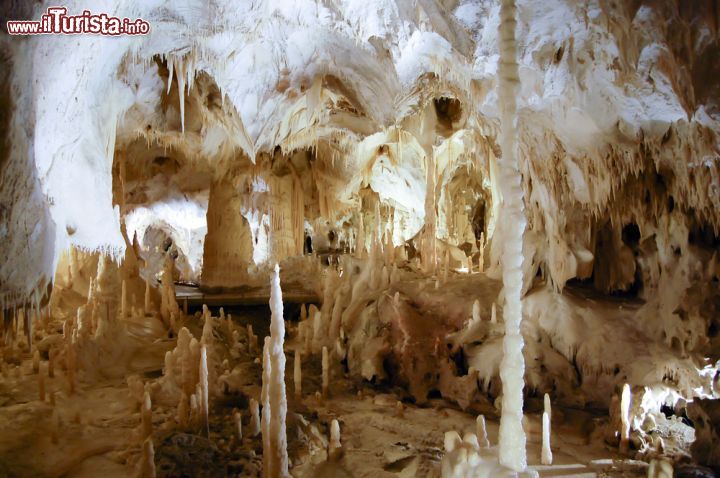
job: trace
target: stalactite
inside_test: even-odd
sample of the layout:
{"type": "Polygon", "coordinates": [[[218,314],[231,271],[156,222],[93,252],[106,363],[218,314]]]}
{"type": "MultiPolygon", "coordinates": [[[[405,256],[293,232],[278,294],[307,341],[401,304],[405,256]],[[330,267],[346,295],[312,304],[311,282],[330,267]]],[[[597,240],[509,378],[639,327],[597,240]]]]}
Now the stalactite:
{"type": "Polygon", "coordinates": [[[523,261],[523,236],[526,224],[523,202],[523,190],[516,149],[516,94],[519,84],[515,37],[516,19],[515,0],[502,0],[500,10],[499,38],[500,43],[499,84],[499,101],[501,109],[501,148],[502,152],[500,185],[504,207],[505,239],[502,256],[502,272],[505,297],[504,308],[505,335],[503,341],[503,358],[499,369],[503,387],[502,409],[499,438],[499,455],[500,463],[516,471],[522,471],[527,467],[526,450],[526,437],[522,426],[524,374],[523,338],[520,332],[520,324],[522,319],[523,261]]]}

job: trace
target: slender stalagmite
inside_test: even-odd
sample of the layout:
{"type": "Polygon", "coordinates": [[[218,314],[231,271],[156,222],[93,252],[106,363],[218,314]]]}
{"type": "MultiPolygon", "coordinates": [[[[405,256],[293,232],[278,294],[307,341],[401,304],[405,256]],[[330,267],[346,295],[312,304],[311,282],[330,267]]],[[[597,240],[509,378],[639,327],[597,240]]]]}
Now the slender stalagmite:
{"type": "Polygon", "coordinates": [[[547,411],[544,411],[542,417],[542,438],[541,461],[542,465],[552,465],[552,453],[550,443],[550,417],[547,411]]]}
{"type": "Polygon", "coordinates": [[[271,337],[265,336],[262,357],[262,381],[261,394],[262,412],[260,424],[261,428],[261,435],[263,450],[263,476],[269,476],[270,459],[266,457],[271,457],[270,448],[270,423],[272,411],[270,407],[270,401],[268,395],[268,391],[271,378],[271,362],[269,349],[271,337]]]}
{"type": "Polygon", "coordinates": [[[480,317],[480,305],[478,300],[475,300],[473,304],[472,311],[472,318],[473,322],[478,322],[481,320],[480,317]]]}
{"type": "Polygon", "coordinates": [[[240,411],[236,410],[233,415],[237,432],[238,437],[238,440],[242,440],[242,416],[240,411]]]}
{"type": "Polygon", "coordinates": [[[526,437],[522,426],[524,374],[523,339],[520,330],[522,315],[521,297],[523,285],[523,236],[526,225],[523,202],[522,180],[516,152],[516,94],[519,84],[515,37],[516,19],[515,0],[502,0],[500,10],[499,39],[500,58],[499,67],[499,102],[501,109],[501,136],[500,187],[503,201],[504,245],[502,256],[502,272],[505,297],[504,311],[505,333],[503,344],[503,357],[500,367],[500,374],[503,386],[502,410],[499,435],[499,459],[501,464],[516,471],[523,471],[526,467],[526,437]]]}
{"type": "Polygon", "coordinates": [[[250,435],[253,437],[257,436],[260,432],[261,428],[260,421],[259,405],[258,401],[253,398],[250,401],[250,435]]]}
{"type": "Polygon", "coordinates": [[[341,449],[340,432],[339,422],[335,419],[331,420],[330,431],[328,457],[332,459],[337,457],[341,449]]]}
{"type": "Polygon", "coordinates": [[[154,461],[154,447],[152,439],[150,437],[144,441],[143,445],[141,478],[155,478],[156,474],[156,469],[154,461]]]}
{"type": "Polygon", "coordinates": [[[294,390],[296,398],[300,398],[302,394],[302,384],[301,359],[301,355],[298,349],[297,351],[296,349],[294,359],[294,390]]]}
{"type": "Polygon", "coordinates": [[[201,401],[200,405],[201,409],[203,430],[205,436],[209,436],[209,404],[208,375],[207,352],[207,348],[205,344],[202,343],[200,351],[199,378],[201,390],[201,401]]]}
{"type": "Polygon", "coordinates": [[[36,349],[33,355],[33,373],[37,374],[39,372],[40,362],[40,357],[39,350],[36,349]]]}
{"type": "Polygon", "coordinates": [[[322,393],[323,397],[328,397],[329,379],[329,361],[328,350],[326,346],[323,346],[322,351],[322,393]]]}
{"type": "Polygon", "coordinates": [[[489,448],[490,444],[487,435],[486,424],[484,415],[479,415],[476,419],[476,434],[480,448],[489,448]]]}
{"type": "Polygon", "coordinates": [[[548,416],[550,420],[552,419],[551,404],[549,394],[545,393],[544,396],[544,411],[547,412],[548,416]]]}
{"type": "Polygon", "coordinates": [[[39,400],[43,402],[45,401],[46,392],[45,387],[45,379],[44,372],[43,374],[41,369],[38,374],[38,384],[39,400]]]}
{"type": "Polygon", "coordinates": [[[149,282],[145,281],[145,287],[144,304],[145,314],[149,314],[151,309],[150,298],[150,286],[149,282]]]}
{"type": "Polygon", "coordinates": [[[629,384],[624,384],[622,391],[620,407],[621,409],[621,417],[622,425],[620,447],[621,452],[627,452],[629,448],[630,422],[631,391],[629,384]]]}
{"type": "Polygon", "coordinates": [[[121,307],[120,311],[121,319],[124,319],[128,317],[127,310],[128,312],[127,305],[127,285],[126,280],[122,280],[121,287],[121,307]]]}
{"type": "Polygon", "coordinates": [[[190,401],[188,396],[183,390],[181,397],[179,404],[178,403],[177,418],[178,422],[181,427],[185,427],[189,424],[190,401]]]}
{"type": "Polygon", "coordinates": [[[152,402],[150,399],[150,394],[146,391],[143,399],[142,408],[140,412],[140,416],[142,424],[142,438],[145,439],[152,435],[152,402]]]}
{"type": "MultiPolygon", "coordinates": [[[[267,343],[267,357],[270,370],[269,377],[263,402],[263,417],[269,411],[269,421],[264,427],[263,433],[268,432],[267,441],[263,435],[263,443],[267,445],[263,450],[263,464],[266,478],[289,477],[288,469],[289,465],[287,450],[286,423],[287,403],[285,385],[285,364],[284,343],[285,327],[283,313],[282,293],[280,283],[279,266],[276,265],[271,280],[271,288],[270,306],[271,310],[270,339],[267,343]]],[[[267,376],[264,370],[263,379],[267,376]]]]}
{"type": "Polygon", "coordinates": [[[51,348],[50,348],[48,352],[48,377],[50,378],[54,378],[55,353],[55,349],[51,348]]]}
{"type": "Polygon", "coordinates": [[[425,236],[423,239],[423,246],[421,250],[423,266],[424,272],[434,274],[437,266],[436,236],[437,224],[437,216],[435,194],[436,165],[434,156],[434,152],[431,148],[427,155],[426,186],[425,211],[425,236]]]}

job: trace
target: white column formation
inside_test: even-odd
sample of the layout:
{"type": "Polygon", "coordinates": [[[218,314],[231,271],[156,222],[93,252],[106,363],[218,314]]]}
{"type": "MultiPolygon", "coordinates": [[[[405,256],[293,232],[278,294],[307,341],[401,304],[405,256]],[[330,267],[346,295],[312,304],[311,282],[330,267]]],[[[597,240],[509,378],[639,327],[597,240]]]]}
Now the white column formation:
{"type": "Polygon", "coordinates": [[[523,192],[516,151],[516,94],[519,83],[515,37],[516,19],[515,0],[502,0],[500,12],[499,37],[500,60],[499,67],[499,101],[501,108],[501,142],[502,158],[500,162],[500,183],[503,205],[504,223],[511,226],[504,228],[505,238],[502,260],[502,270],[505,298],[504,309],[505,334],[503,344],[503,357],[500,367],[500,374],[503,386],[502,410],[499,437],[499,459],[501,464],[516,471],[523,471],[526,467],[526,437],[522,426],[524,377],[523,338],[520,332],[522,313],[521,299],[523,280],[522,270],[523,262],[523,236],[526,225],[523,202],[523,192]]]}
{"type": "Polygon", "coordinates": [[[268,378],[263,400],[263,434],[267,433],[267,439],[263,435],[263,466],[266,478],[289,477],[289,462],[287,452],[286,424],[287,404],[285,385],[285,357],[283,347],[284,343],[285,327],[283,316],[283,310],[282,293],[280,285],[279,266],[276,264],[271,281],[271,291],[270,304],[271,312],[270,339],[267,343],[267,365],[269,369],[269,374],[264,370],[263,379],[268,378]]]}

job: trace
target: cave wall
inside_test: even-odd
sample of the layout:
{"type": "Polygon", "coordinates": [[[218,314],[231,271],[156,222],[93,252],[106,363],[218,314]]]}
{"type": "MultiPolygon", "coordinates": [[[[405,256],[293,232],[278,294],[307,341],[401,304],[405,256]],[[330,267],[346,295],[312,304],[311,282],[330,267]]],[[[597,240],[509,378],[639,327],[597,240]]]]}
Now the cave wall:
{"type": "MultiPolygon", "coordinates": [[[[25,294],[52,275],[52,262],[68,244],[120,254],[125,246],[119,227],[121,216],[113,201],[113,156],[117,145],[138,137],[165,148],[181,149],[223,175],[240,155],[250,164],[279,145],[284,155],[305,147],[325,152],[312,174],[322,175],[320,208],[337,215],[356,204],[361,184],[379,182],[389,165],[408,186],[408,201],[417,208],[404,223],[408,231],[425,223],[425,164],[463,130],[481,138],[469,155],[486,162],[483,172],[490,178],[491,224],[500,216],[502,199],[496,186],[499,117],[496,90],[498,3],[461,1],[447,7],[427,0],[415,4],[375,2],[370,14],[358,15],[355,4],[343,4],[333,11],[309,2],[259,8],[219,0],[207,3],[185,0],[169,7],[150,3],[120,7],[116,14],[146,18],[154,27],[150,36],[134,38],[75,37],[2,39],[10,63],[15,107],[10,126],[12,179],[25,178],[27,188],[3,184],[8,241],[4,242],[3,294],[25,294]],[[380,142],[403,144],[396,161],[363,162],[363,144],[376,132],[391,133],[393,124],[401,132],[380,142]],[[211,11],[214,29],[202,30],[202,18],[187,12],[211,11]],[[403,156],[413,142],[420,148],[414,159],[403,156]],[[235,42],[245,27],[257,34],[235,42]],[[31,225],[40,241],[29,241],[31,225]]],[[[671,1],[622,3],[602,0],[583,4],[556,0],[549,2],[519,2],[519,54],[518,141],[529,228],[525,243],[527,278],[540,274],[561,290],[569,280],[593,278],[599,289],[625,291],[631,289],[629,272],[614,271],[612,263],[628,255],[623,248],[597,250],[597,233],[609,223],[613,238],[629,223],[637,224],[643,239],[670,223],[685,222],[688,229],[718,229],[718,117],[717,94],[718,8],[711,1],[680,5],[671,1]],[[650,201],[642,200],[632,183],[661,175],[664,189],[649,188],[650,201]],[[660,213],[671,197],[676,212],[660,213]]],[[[504,231],[495,229],[484,238],[492,244],[504,243],[504,231]]],[[[47,5],[38,5],[12,15],[34,17],[47,5]]],[[[494,246],[487,262],[493,272],[500,258],[494,246]]],[[[381,197],[390,185],[375,186],[381,197]]],[[[102,9],[91,2],[82,7],[102,9]]]]}

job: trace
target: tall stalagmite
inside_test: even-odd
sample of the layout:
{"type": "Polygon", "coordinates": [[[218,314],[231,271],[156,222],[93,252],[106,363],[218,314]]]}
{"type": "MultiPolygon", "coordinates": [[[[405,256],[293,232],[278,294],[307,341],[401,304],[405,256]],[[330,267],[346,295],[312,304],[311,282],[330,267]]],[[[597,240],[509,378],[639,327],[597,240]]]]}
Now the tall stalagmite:
{"type": "Polygon", "coordinates": [[[271,280],[271,291],[270,306],[271,310],[270,339],[268,345],[269,359],[266,364],[270,367],[269,375],[265,370],[262,379],[269,378],[263,398],[263,415],[269,414],[269,425],[263,428],[263,433],[268,433],[268,437],[263,437],[263,443],[268,445],[263,451],[263,462],[266,478],[283,477],[289,476],[289,464],[287,452],[286,420],[287,408],[287,403],[284,376],[285,376],[285,357],[283,348],[284,344],[285,326],[283,316],[283,310],[282,293],[280,285],[279,266],[276,264],[271,280]]]}
{"type": "Polygon", "coordinates": [[[520,330],[522,315],[521,299],[523,278],[523,236],[526,224],[523,201],[523,192],[516,150],[516,94],[519,84],[515,37],[516,9],[514,0],[503,0],[501,4],[499,32],[500,52],[499,77],[499,100],[501,108],[501,138],[500,183],[503,203],[504,241],[502,259],[502,270],[505,300],[504,308],[505,334],[503,344],[503,358],[499,369],[503,387],[502,411],[499,436],[499,456],[501,464],[519,472],[526,468],[526,439],[522,424],[523,409],[524,361],[522,350],[524,343],[520,330]]]}

